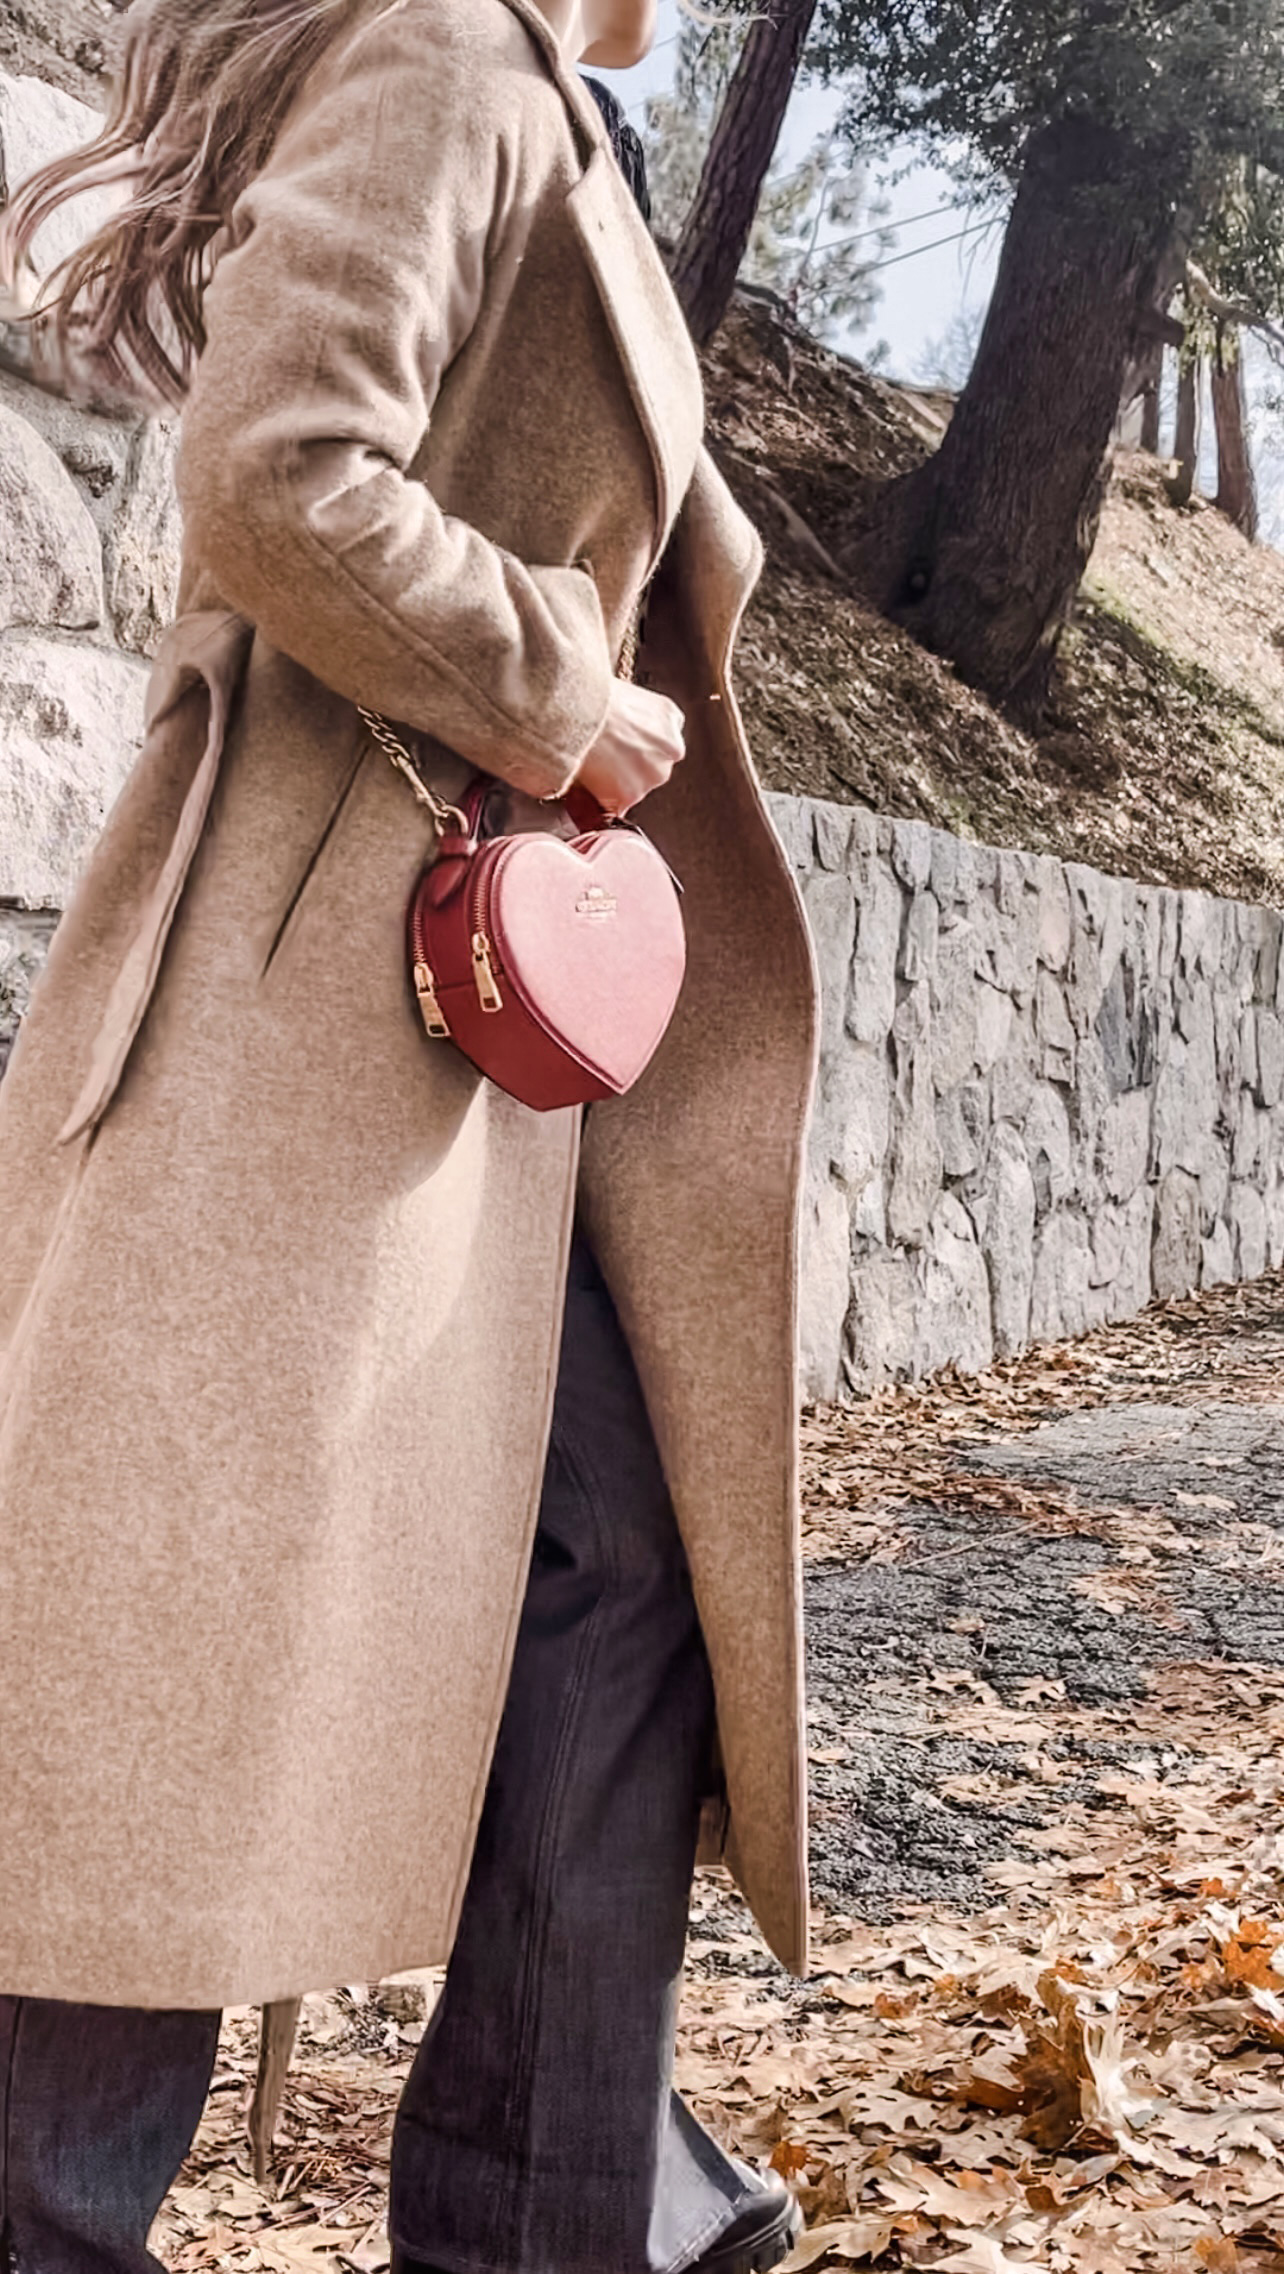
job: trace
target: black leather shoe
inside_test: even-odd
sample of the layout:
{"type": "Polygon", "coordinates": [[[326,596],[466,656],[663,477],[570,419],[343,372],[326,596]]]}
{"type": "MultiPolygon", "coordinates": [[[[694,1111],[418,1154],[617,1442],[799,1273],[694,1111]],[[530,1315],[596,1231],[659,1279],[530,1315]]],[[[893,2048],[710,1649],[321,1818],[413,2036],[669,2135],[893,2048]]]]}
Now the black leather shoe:
{"type": "Polygon", "coordinates": [[[695,2261],[688,2274],[767,2274],[788,2256],[803,2230],[803,2214],[789,2188],[772,2172],[763,2179],[752,2201],[708,2251],[695,2261]]]}
{"type": "MultiPolygon", "coordinates": [[[[791,2192],[774,2173],[763,2179],[753,2199],[707,2253],[702,2254],[688,2270],[688,2274],[767,2274],[788,2256],[803,2229],[802,2213],[791,2192]]],[[[389,2274],[441,2274],[429,2264],[406,2257],[394,2249],[389,2274]]]]}

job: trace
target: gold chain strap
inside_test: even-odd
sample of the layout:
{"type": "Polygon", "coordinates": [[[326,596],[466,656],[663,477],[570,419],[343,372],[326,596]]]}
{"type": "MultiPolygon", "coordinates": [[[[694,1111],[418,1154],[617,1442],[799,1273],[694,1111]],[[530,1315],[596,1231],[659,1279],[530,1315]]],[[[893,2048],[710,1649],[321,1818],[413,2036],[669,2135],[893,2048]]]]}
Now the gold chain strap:
{"type": "Polygon", "coordinates": [[[419,803],[431,813],[439,831],[453,823],[461,834],[469,835],[468,819],[460,808],[438,797],[422,779],[409,752],[386,719],[358,704],[358,713],[375,743],[409,784],[419,803]]]}

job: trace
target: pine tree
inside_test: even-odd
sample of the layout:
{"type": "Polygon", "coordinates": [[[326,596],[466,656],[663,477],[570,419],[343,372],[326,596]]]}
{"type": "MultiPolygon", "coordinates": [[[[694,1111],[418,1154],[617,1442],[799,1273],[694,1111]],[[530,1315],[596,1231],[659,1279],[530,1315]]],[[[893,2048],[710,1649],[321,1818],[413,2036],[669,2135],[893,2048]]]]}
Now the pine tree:
{"type": "Polygon", "coordinates": [[[942,334],[927,343],[922,350],[916,364],[915,375],[920,384],[958,393],[965,386],[975,363],[983,321],[982,311],[970,308],[957,310],[942,334]]]}
{"type": "Polygon", "coordinates": [[[977,186],[1006,186],[1013,202],[995,291],[974,367],[937,458],[853,516],[844,557],[874,600],[1021,719],[1039,719],[1059,638],[1094,540],[1119,407],[1153,366],[1155,340],[1181,337],[1168,311],[1192,249],[1204,240],[1235,167],[1244,169],[1250,198],[1276,197],[1284,170],[1284,0],[1014,0],[980,11],[968,0],[824,0],[812,51],[832,73],[861,74],[847,127],[864,145],[875,128],[890,139],[910,138],[977,186]]]}
{"type": "MultiPolygon", "coordinates": [[[[803,325],[818,336],[834,340],[870,324],[880,296],[875,269],[891,238],[884,225],[888,206],[872,192],[867,167],[852,153],[848,139],[835,130],[818,138],[802,164],[773,167],[764,181],[739,271],[740,278],[776,292],[803,325]]],[[[657,236],[672,249],[678,244],[695,202],[713,136],[745,39],[744,25],[723,21],[706,30],[689,20],[681,27],[673,91],[648,103],[643,131],[657,236]]]]}
{"type": "Polygon", "coordinates": [[[674,284],[697,344],[706,345],[725,315],[748,246],[764,183],[770,169],[819,0],[758,0],[726,87],[695,194],[673,254],[672,269],[674,284]]]}

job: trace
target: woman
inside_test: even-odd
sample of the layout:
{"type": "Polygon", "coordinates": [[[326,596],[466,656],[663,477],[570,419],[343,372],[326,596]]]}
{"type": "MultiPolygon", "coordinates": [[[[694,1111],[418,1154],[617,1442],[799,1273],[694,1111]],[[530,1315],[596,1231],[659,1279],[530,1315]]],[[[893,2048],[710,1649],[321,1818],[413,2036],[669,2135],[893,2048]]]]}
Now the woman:
{"type": "MultiPolygon", "coordinates": [[[[575,64],[629,65],[651,41],[653,0],[259,0],[145,0],[99,160],[130,197],[67,275],[36,340],[46,366],[181,397],[185,559],[178,618],[156,666],[145,747],[66,917],[0,1099],[0,2141],[0,2218],[19,2274],[141,2274],[149,2223],[199,2120],[221,2007],[450,1959],[447,1985],[397,2121],[390,2224],[404,2274],[590,2274],[766,2268],[784,2254],[797,2221],[787,2196],[728,2161],[669,2092],[674,2012],[698,1822],[729,1858],[773,1948],[801,1967],[806,1943],[794,1425],[795,1220],[814,1031],[812,968],[794,892],[756,790],[726,669],[760,549],[702,450],[699,376],[675,301],[575,64]],[[483,769],[532,823],[577,780],[617,813],[636,806],[684,884],[691,971],[676,1020],[642,1084],[589,1117],[527,1112],[422,1033],[404,972],[404,907],[433,843],[431,823],[361,726],[358,703],[395,720],[443,796],[483,769]],[[615,674],[650,581],[638,684],[615,674]]],[[[83,161],[30,188],[5,225],[11,274],[49,202],[87,179],[83,161]]]]}

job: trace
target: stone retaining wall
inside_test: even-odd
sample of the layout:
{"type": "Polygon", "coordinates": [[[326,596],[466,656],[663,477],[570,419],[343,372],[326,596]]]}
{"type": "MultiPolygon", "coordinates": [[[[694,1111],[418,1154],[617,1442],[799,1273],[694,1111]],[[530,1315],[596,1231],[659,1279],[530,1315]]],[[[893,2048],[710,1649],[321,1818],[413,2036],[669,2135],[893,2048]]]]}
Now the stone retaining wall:
{"type": "Polygon", "coordinates": [[[1063,1338],[1204,1285],[1253,1277],[1284,1261],[1284,919],[1278,911],[1130,883],[1054,859],[975,846],[920,826],[818,801],[775,797],[772,811],[801,884],[817,945],[826,1002],[822,1065],[812,1154],[804,1267],[807,1386],[822,1399],[953,1365],[973,1370],[1038,1340],[1063,1338]]]}
{"type": "MultiPolygon", "coordinates": [[[[180,529],[172,482],[174,437],[166,425],[84,415],[0,369],[0,878],[0,1043],[22,989],[13,976],[46,926],[15,923],[5,910],[56,910],[123,779],[140,740],[148,658],[174,605],[180,529]]],[[[97,114],[41,81],[0,75],[0,179],[11,184],[97,129],[97,114]]],[[[66,256],[85,217],[77,224],[67,215],[48,225],[38,249],[48,265],[66,256]]]]}

